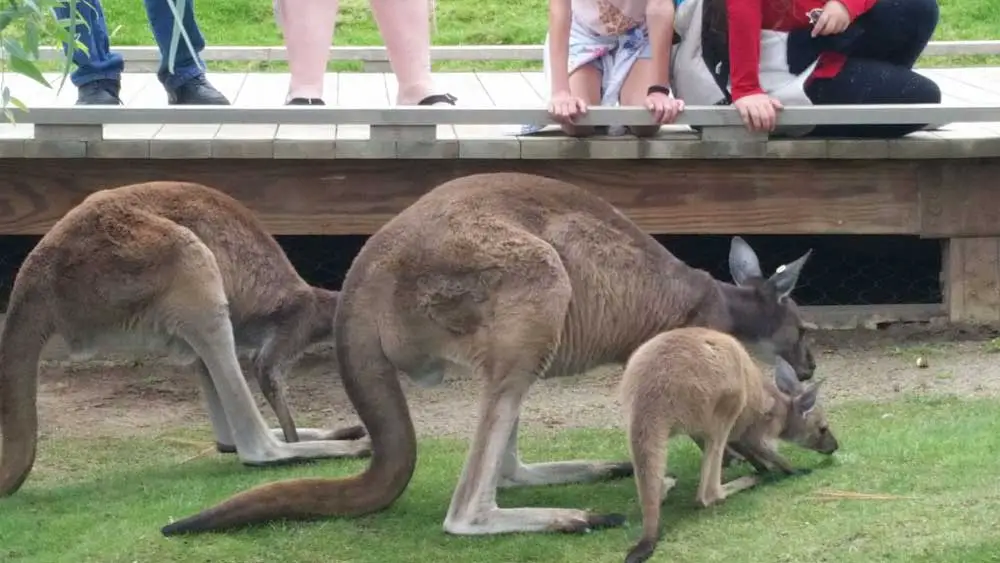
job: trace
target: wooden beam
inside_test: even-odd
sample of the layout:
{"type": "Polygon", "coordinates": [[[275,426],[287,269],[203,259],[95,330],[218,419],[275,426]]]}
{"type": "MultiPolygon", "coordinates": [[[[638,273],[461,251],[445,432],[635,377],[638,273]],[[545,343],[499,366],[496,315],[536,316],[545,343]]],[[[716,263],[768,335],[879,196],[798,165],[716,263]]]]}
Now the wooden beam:
{"type": "Polygon", "coordinates": [[[943,261],[944,277],[944,299],[950,321],[973,324],[993,324],[1000,323],[1000,237],[978,237],[948,239],[943,261]]]}
{"type": "Polygon", "coordinates": [[[273,234],[370,234],[435,185],[457,177],[484,172],[521,171],[567,180],[601,195],[650,232],[672,234],[916,234],[918,225],[915,167],[904,161],[874,160],[733,160],[723,164],[709,160],[658,161],[638,160],[499,161],[495,160],[224,160],[38,159],[28,168],[20,160],[0,159],[0,234],[42,234],[66,212],[95,190],[143,181],[173,179],[200,182],[232,194],[256,212],[273,234]]]}
{"type": "Polygon", "coordinates": [[[917,175],[920,206],[920,236],[932,238],[1000,236],[1000,162],[998,158],[983,158],[960,161],[939,160],[919,162],[917,175]]]}
{"type": "MultiPolygon", "coordinates": [[[[524,123],[555,124],[545,107],[460,107],[421,106],[368,107],[286,106],[270,107],[212,106],[126,107],[91,105],[65,107],[34,105],[27,109],[9,108],[13,122],[58,125],[146,124],[153,123],[180,124],[215,123],[226,124],[337,124],[415,126],[448,124],[501,125],[524,123]]],[[[835,124],[914,124],[964,122],[1000,122],[1000,106],[984,104],[967,105],[917,104],[866,104],[862,105],[836,105],[790,106],[781,111],[777,122],[779,126],[835,124]]],[[[594,106],[576,121],[581,125],[604,126],[656,125],[649,111],[642,107],[594,106]]],[[[742,127],[742,121],[736,109],[730,106],[700,106],[690,105],[678,117],[673,124],[706,127],[742,127]]]]}

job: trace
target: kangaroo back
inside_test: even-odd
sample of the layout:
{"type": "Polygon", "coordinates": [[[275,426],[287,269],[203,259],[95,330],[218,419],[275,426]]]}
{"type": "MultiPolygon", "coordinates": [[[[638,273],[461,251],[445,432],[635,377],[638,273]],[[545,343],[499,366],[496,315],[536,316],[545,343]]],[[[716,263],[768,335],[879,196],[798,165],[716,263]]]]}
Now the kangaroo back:
{"type": "Polygon", "coordinates": [[[19,272],[15,280],[9,303],[6,320],[0,335],[0,432],[2,436],[2,448],[0,452],[0,496],[11,495],[21,487],[34,463],[37,444],[37,373],[40,354],[53,330],[51,313],[44,299],[28,286],[31,282],[32,272],[30,263],[26,263],[19,272]]]}

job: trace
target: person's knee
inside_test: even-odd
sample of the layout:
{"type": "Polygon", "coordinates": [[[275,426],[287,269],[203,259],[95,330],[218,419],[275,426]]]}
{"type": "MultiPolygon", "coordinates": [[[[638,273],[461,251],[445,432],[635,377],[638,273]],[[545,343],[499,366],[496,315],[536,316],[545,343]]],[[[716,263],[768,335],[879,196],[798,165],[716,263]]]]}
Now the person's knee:
{"type": "Polygon", "coordinates": [[[940,104],[942,100],[942,94],[940,88],[937,83],[928,77],[915,73],[911,82],[907,97],[911,103],[934,104],[940,104]]]}

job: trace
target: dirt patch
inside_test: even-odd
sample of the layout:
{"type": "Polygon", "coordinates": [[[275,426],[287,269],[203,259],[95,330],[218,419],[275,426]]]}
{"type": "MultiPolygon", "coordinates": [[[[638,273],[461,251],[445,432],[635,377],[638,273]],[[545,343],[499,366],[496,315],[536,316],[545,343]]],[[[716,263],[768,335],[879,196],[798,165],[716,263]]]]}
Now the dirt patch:
{"type": "MultiPolygon", "coordinates": [[[[919,325],[890,327],[884,330],[833,331],[816,333],[814,348],[819,366],[817,376],[826,378],[825,400],[831,403],[855,399],[882,400],[907,392],[969,396],[1000,396],[1000,346],[992,341],[996,334],[986,330],[919,325]],[[928,365],[923,368],[917,366],[917,357],[923,357],[928,365]]],[[[94,363],[48,362],[41,367],[40,420],[43,435],[110,435],[158,433],[181,426],[207,424],[196,379],[190,373],[162,362],[108,362],[94,363]]],[[[521,416],[525,428],[616,427],[621,423],[616,393],[620,369],[600,369],[580,376],[542,381],[533,387],[521,416]]],[[[335,371],[334,359],[325,351],[304,357],[289,378],[290,396],[300,426],[342,426],[358,422],[335,371]]],[[[434,388],[420,388],[402,379],[419,434],[423,436],[446,435],[467,436],[475,423],[479,382],[466,377],[449,379],[434,388]]],[[[277,422],[260,397],[257,402],[268,421],[277,422]]]]}

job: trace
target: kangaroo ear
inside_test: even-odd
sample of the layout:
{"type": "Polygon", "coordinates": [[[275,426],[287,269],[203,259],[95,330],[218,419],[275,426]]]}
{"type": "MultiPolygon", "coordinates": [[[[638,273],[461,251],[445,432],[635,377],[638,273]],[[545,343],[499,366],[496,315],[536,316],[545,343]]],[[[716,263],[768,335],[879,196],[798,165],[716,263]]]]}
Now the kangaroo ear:
{"type": "Polygon", "coordinates": [[[729,266],[731,275],[735,283],[740,286],[745,285],[748,280],[755,277],[759,278],[763,278],[757,255],[745,240],[738,236],[734,236],[731,243],[731,247],[729,255],[729,266]]]}
{"type": "Polygon", "coordinates": [[[781,357],[777,355],[775,369],[775,383],[778,388],[783,394],[794,397],[801,386],[793,367],[785,360],[781,357]]]}
{"type": "Polygon", "coordinates": [[[779,300],[783,299],[790,295],[795,288],[802,269],[808,259],[811,256],[812,248],[801,257],[790,264],[779,266],[774,274],[768,279],[767,283],[773,287],[778,296],[779,300]]]}
{"type": "Polygon", "coordinates": [[[816,406],[821,381],[817,381],[806,385],[804,390],[794,399],[796,410],[803,416],[807,416],[816,406]]]}

